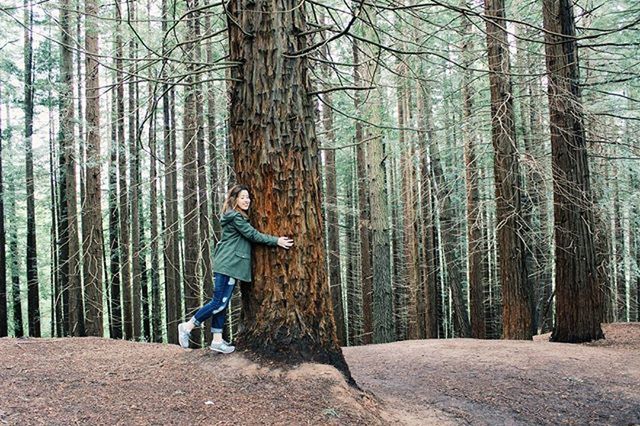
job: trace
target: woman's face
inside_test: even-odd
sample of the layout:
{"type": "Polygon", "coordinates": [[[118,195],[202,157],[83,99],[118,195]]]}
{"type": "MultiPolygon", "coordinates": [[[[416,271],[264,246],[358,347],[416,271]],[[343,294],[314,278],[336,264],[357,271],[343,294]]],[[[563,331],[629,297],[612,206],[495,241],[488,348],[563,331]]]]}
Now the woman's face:
{"type": "Polygon", "coordinates": [[[247,190],[242,190],[238,195],[237,202],[237,206],[241,209],[245,211],[249,210],[250,202],[251,202],[249,194],[247,190]]]}

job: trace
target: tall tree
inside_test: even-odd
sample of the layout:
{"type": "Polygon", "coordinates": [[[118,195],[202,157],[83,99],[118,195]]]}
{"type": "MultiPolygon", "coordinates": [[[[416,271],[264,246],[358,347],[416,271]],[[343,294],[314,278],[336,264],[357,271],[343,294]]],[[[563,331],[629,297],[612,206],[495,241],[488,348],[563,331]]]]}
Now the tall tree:
{"type": "MultiPolygon", "coordinates": [[[[131,241],[131,290],[132,294],[131,309],[132,335],[128,337],[138,341],[143,337],[142,320],[142,276],[140,242],[140,193],[139,170],[140,162],[139,155],[138,110],[138,95],[137,72],[137,48],[136,37],[132,36],[129,42],[129,52],[130,62],[128,84],[128,139],[130,172],[129,176],[130,186],[130,215],[126,219],[130,221],[131,241]]],[[[136,5],[136,0],[127,0],[127,12],[128,24],[135,33],[137,20],[136,5]]]]}
{"type": "Polygon", "coordinates": [[[98,26],[99,5],[98,0],[85,0],[85,55],[86,113],[87,133],[86,137],[87,153],[86,182],[86,198],[83,205],[83,220],[86,225],[82,228],[88,232],[83,237],[83,259],[85,275],[84,285],[85,291],[86,333],[91,336],[103,336],[102,305],[103,250],[100,177],[101,173],[100,144],[100,111],[99,98],[100,90],[98,61],[99,49],[99,33],[98,26]]]}
{"type": "MultiPolygon", "coordinates": [[[[373,332],[372,339],[374,343],[383,343],[395,340],[395,330],[393,312],[393,300],[391,274],[388,195],[386,184],[386,168],[383,136],[380,132],[381,116],[381,103],[384,96],[380,85],[380,70],[373,58],[379,55],[378,47],[367,44],[364,48],[366,66],[363,67],[363,78],[366,83],[375,87],[369,93],[364,115],[369,125],[364,126],[363,135],[367,143],[367,154],[366,159],[369,197],[372,262],[372,308],[373,332]]],[[[374,39],[373,28],[376,23],[372,15],[370,25],[366,32],[368,37],[374,39]]]]}
{"type": "Polygon", "coordinates": [[[430,147],[434,142],[434,133],[431,110],[431,95],[427,88],[420,84],[417,95],[418,128],[422,130],[417,132],[418,144],[421,153],[420,157],[421,173],[420,197],[422,201],[421,216],[421,266],[421,280],[423,289],[425,333],[425,338],[438,338],[437,321],[437,307],[436,309],[438,275],[437,268],[437,256],[435,238],[435,224],[433,206],[433,194],[432,190],[434,186],[433,171],[431,166],[430,147]]]}
{"type": "Polygon", "coordinates": [[[292,361],[311,360],[335,365],[349,376],[347,366],[337,341],[328,282],[324,265],[324,251],[318,149],[314,117],[314,103],[310,97],[309,65],[305,50],[309,47],[303,34],[307,29],[305,11],[292,0],[275,3],[262,0],[242,0],[229,5],[229,35],[230,59],[240,65],[231,70],[230,138],[238,181],[250,186],[254,195],[252,221],[257,228],[266,233],[293,236],[297,242],[290,252],[260,247],[255,247],[253,284],[242,288],[245,295],[243,302],[246,327],[238,343],[259,353],[292,361]],[[251,32],[250,37],[244,33],[248,28],[251,32]]]}
{"type": "Polygon", "coordinates": [[[579,79],[578,56],[573,5],[569,0],[543,0],[543,19],[545,31],[545,43],[551,135],[554,197],[555,252],[556,260],[556,323],[551,337],[552,341],[576,343],[604,338],[600,323],[602,316],[600,294],[597,277],[593,232],[594,226],[590,181],[579,79]]]}
{"type": "Polygon", "coordinates": [[[124,50],[122,38],[122,6],[120,0],[115,2],[116,10],[116,24],[117,28],[115,36],[116,70],[116,113],[119,193],[119,220],[120,224],[119,239],[120,265],[120,278],[122,290],[122,318],[123,336],[128,339],[133,338],[132,290],[130,252],[130,231],[131,223],[130,219],[129,182],[127,175],[127,148],[125,126],[125,95],[124,72],[124,50]]]}
{"type": "MultiPolygon", "coordinates": [[[[483,244],[482,231],[483,224],[481,212],[479,187],[479,171],[477,151],[477,138],[475,132],[474,106],[475,94],[471,69],[473,64],[473,38],[472,25],[468,17],[462,16],[462,54],[464,67],[462,81],[463,119],[463,130],[466,194],[467,224],[467,241],[470,313],[471,337],[481,339],[485,338],[484,291],[485,277],[484,264],[485,248],[483,244]]],[[[462,2],[466,8],[466,0],[462,2]]]]}
{"type": "MultiPolygon", "coordinates": [[[[329,67],[326,65],[322,68],[326,91],[322,96],[322,121],[325,133],[324,143],[327,149],[324,153],[324,169],[326,190],[325,191],[325,203],[328,251],[329,280],[332,298],[334,317],[337,329],[337,337],[340,345],[346,345],[346,326],[342,296],[342,289],[339,235],[338,200],[336,178],[336,165],[334,145],[336,137],[333,118],[333,106],[329,83],[330,77],[329,67]]],[[[324,55],[325,60],[329,61],[329,48],[325,47],[324,55]]]]}
{"type": "MultiPolygon", "coordinates": [[[[361,121],[357,120],[355,124],[355,133],[357,174],[359,208],[360,216],[357,222],[359,226],[360,248],[361,261],[360,266],[361,271],[360,276],[361,281],[363,325],[362,343],[367,344],[372,343],[373,330],[372,297],[373,293],[372,284],[373,274],[372,269],[370,219],[370,202],[367,187],[368,179],[366,165],[366,147],[364,143],[363,126],[361,121]]],[[[358,41],[355,37],[352,42],[353,64],[353,80],[356,87],[362,86],[362,66],[360,62],[361,53],[358,41]]],[[[363,99],[358,89],[354,95],[354,109],[359,115],[362,111],[363,99]]]]}
{"type": "Polygon", "coordinates": [[[61,212],[60,223],[61,230],[60,235],[63,255],[60,260],[63,271],[62,278],[63,298],[65,293],[67,301],[63,305],[67,309],[64,313],[65,332],[71,335],[76,336],[84,334],[84,318],[80,272],[80,243],[78,233],[77,210],[76,167],[75,124],[73,96],[73,52],[72,48],[73,36],[70,13],[71,4],[70,0],[65,0],[61,9],[60,21],[61,29],[60,122],[60,138],[64,168],[61,172],[60,193],[61,212]]]}
{"type": "MultiPolygon", "coordinates": [[[[198,6],[198,0],[187,0],[187,6],[188,10],[186,20],[187,29],[184,56],[187,62],[187,71],[188,75],[185,79],[185,86],[183,123],[183,203],[184,225],[184,272],[183,279],[186,308],[185,315],[190,316],[201,306],[201,284],[197,270],[200,252],[199,239],[198,179],[198,169],[197,144],[200,133],[198,123],[198,115],[197,82],[195,73],[196,65],[197,34],[198,6]]],[[[191,337],[197,348],[200,341],[199,328],[195,328],[191,337]]]]}
{"type": "MultiPolygon", "coordinates": [[[[6,270],[6,254],[5,217],[4,203],[5,197],[3,179],[3,156],[2,154],[4,135],[2,127],[1,107],[0,110],[0,337],[4,337],[8,335],[8,316],[7,293],[6,270]]],[[[2,96],[1,92],[2,86],[0,86],[0,108],[2,105],[2,96]]]]}
{"type": "Polygon", "coordinates": [[[497,213],[497,232],[500,278],[503,303],[503,337],[507,339],[531,339],[533,334],[532,309],[532,291],[527,285],[527,276],[524,241],[521,234],[523,213],[521,205],[522,189],[516,135],[512,85],[510,75],[509,47],[505,25],[505,0],[485,0],[486,27],[491,99],[492,137],[494,152],[495,193],[497,213]]]}
{"type": "Polygon", "coordinates": [[[27,212],[27,279],[28,301],[28,325],[29,335],[33,337],[40,337],[41,333],[40,324],[40,302],[37,257],[34,178],[33,171],[33,126],[34,104],[33,63],[33,16],[32,5],[29,1],[24,0],[24,78],[25,148],[26,180],[27,212]]]}
{"type": "MultiPolygon", "coordinates": [[[[181,313],[181,292],[179,287],[180,269],[178,245],[179,241],[178,222],[177,175],[176,152],[174,109],[174,89],[168,85],[168,74],[166,70],[169,47],[165,36],[163,40],[163,62],[162,75],[163,79],[162,92],[163,124],[163,137],[165,168],[164,172],[165,178],[165,227],[163,240],[164,246],[165,281],[167,337],[169,343],[178,343],[177,328],[181,313]]],[[[162,0],[162,32],[167,35],[169,28],[169,7],[168,0],[162,0]]]]}
{"type": "Polygon", "coordinates": [[[109,149],[110,154],[109,159],[108,171],[109,175],[109,191],[108,195],[109,215],[109,246],[110,256],[109,260],[110,278],[110,295],[109,299],[110,307],[110,338],[119,339],[123,338],[121,295],[120,268],[119,225],[118,194],[117,189],[118,173],[117,169],[118,161],[118,131],[119,127],[118,112],[118,96],[115,92],[112,98],[112,130],[111,141],[109,149]]]}

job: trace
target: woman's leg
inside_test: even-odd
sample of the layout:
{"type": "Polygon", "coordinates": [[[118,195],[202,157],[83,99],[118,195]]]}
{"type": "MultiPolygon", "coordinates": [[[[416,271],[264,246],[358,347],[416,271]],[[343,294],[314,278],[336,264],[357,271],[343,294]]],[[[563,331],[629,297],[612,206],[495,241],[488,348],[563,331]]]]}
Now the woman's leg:
{"type": "Polygon", "coordinates": [[[192,318],[188,321],[178,325],[178,335],[180,345],[184,348],[188,348],[189,344],[189,336],[194,327],[199,326],[221,308],[221,305],[223,310],[228,301],[229,295],[227,295],[230,286],[233,291],[233,285],[229,285],[230,282],[236,283],[234,279],[222,274],[214,273],[214,294],[212,300],[198,310],[192,318]]]}
{"type": "Polygon", "coordinates": [[[222,337],[223,327],[226,319],[227,309],[230,302],[231,298],[235,285],[236,281],[234,278],[230,278],[227,284],[223,299],[220,301],[222,302],[212,313],[212,323],[211,330],[214,335],[214,341],[218,342],[222,341],[222,337]]]}
{"type": "Polygon", "coordinates": [[[210,317],[225,309],[235,284],[235,279],[228,276],[217,273],[214,273],[214,279],[215,283],[214,294],[212,300],[197,311],[192,319],[195,326],[199,326],[210,317]]]}

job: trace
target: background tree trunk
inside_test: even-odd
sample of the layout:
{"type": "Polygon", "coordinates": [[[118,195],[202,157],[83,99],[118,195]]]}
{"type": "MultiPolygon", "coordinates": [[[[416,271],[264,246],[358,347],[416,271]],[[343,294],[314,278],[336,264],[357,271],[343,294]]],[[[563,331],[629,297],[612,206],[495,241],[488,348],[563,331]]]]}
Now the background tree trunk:
{"type": "MultiPolygon", "coordinates": [[[[355,124],[355,136],[354,141],[357,145],[356,152],[358,195],[360,216],[358,221],[360,238],[361,272],[360,277],[361,281],[362,295],[363,328],[362,343],[367,344],[372,343],[373,327],[372,298],[373,294],[372,285],[373,273],[372,269],[370,219],[370,202],[367,187],[368,179],[366,165],[366,147],[364,140],[362,123],[358,120],[355,124]]],[[[362,67],[360,63],[360,48],[355,38],[352,45],[354,67],[353,72],[354,85],[358,87],[362,85],[362,67]]],[[[361,113],[363,101],[359,90],[354,93],[354,108],[357,113],[361,113]]]]}
{"type": "Polygon", "coordinates": [[[503,339],[531,339],[533,334],[532,311],[532,291],[527,286],[527,273],[525,259],[525,249],[521,232],[524,227],[522,221],[521,194],[522,188],[517,147],[512,85],[509,75],[510,65],[505,19],[504,0],[485,0],[485,14],[490,17],[486,24],[489,67],[489,76],[491,91],[492,138],[494,149],[495,194],[497,210],[497,232],[500,278],[503,303],[503,339]]]}
{"type": "Polygon", "coordinates": [[[592,200],[579,81],[576,35],[572,3],[568,0],[543,0],[545,42],[551,134],[554,193],[554,215],[556,250],[556,322],[551,339],[558,342],[576,343],[600,339],[604,337],[600,324],[602,317],[600,290],[598,286],[594,245],[592,230],[594,225],[592,200]]]}
{"type": "Polygon", "coordinates": [[[32,32],[33,28],[33,15],[31,3],[25,0],[24,5],[24,78],[25,148],[26,180],[27,214],[27,242],[26,257],[28,304],[28,323],[29,337],[40,337],[41,333],[40,324],[40,297],[38,275],[36,233],[35,200],[34,189],[33,158],[33,144],[32,140],[34,107],[33,62],[32,32]]]}
{"type": "Polygon", "coordinates": [[[63,246],[62,255],[59,260],[62,268],[62,280],[61,285],[64,299],[68,299],[63,303],[64,309],[63,332],[73,336],[84,335],[84,313],[83,309],[80,271],[80,244],[78,232],[77,207],[76,149],[75,142],[75,124],[73,94],[73,52],[71,47],[73,36],[69,9],[71,5],[69,0],[65,0],[61,12],[61,76],[60,119],[60,141],[64,168],[61,172],[60,193],[61,212],[59,237],[63,246]]]}
{"type": "Polygon", "coordinates": [[[4,135],[2,125],[2,102],[3,100],[1,91],[3,86],[0,84],[0,337],[4,337],[8,336],[8,316],[7,293],[6,268],[6,255],[5,214],[4,204],[5,198],[3,178],[3,150],[4,135]]]}
{"type": "Polygon", "coordinates": [[[85,29],[86,99],[87,145],[86,198],[83,205],[83,219],[86,223],[87,234],[83,235],[84,245],[84,252],[86,316],[85,321],[87,335],[103,337],[103,323],[102,318],[103,312],[102,297],[103,260],[100,173],[101,162],[100,155],[100,119],[99,96],[100,88],[98,63],[96,57],[99,53],[99,33],[96,27],[99,8],[97,0],[85,0],[85,10],[86,16],[85,29]]]}

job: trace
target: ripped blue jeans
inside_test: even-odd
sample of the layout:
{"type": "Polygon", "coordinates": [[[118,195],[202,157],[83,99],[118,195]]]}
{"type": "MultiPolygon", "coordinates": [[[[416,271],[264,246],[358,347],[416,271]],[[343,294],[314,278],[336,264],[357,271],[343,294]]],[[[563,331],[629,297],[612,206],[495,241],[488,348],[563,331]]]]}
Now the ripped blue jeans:
{"type": "Polygon", "coordinates": [[[226,275],[215,273],[214,278],[215,287],[214,288],[214,294],[212,300],[197,311],[194,316],[194,322],[196,326],[199,326],[210,317],[212,318],[211,332],[216,333],[222,333],[228,306],[237,280],[226,275]]]}

